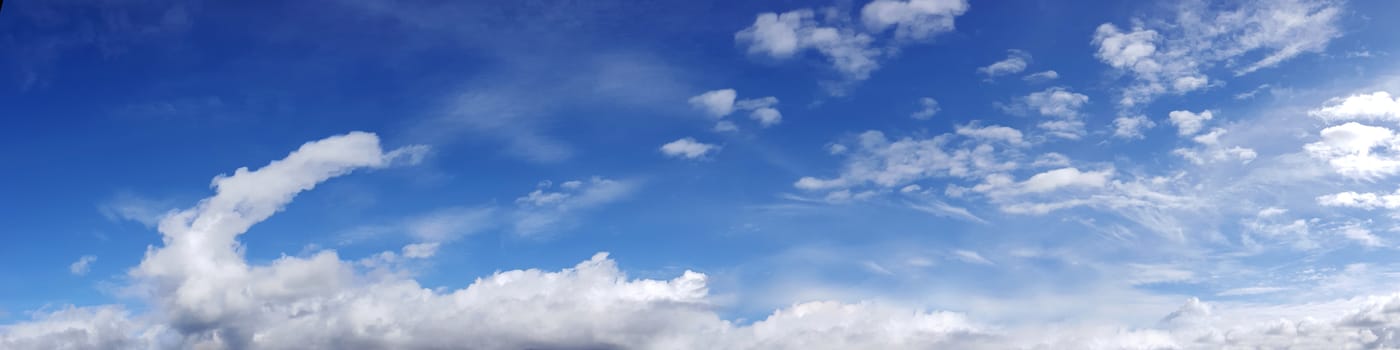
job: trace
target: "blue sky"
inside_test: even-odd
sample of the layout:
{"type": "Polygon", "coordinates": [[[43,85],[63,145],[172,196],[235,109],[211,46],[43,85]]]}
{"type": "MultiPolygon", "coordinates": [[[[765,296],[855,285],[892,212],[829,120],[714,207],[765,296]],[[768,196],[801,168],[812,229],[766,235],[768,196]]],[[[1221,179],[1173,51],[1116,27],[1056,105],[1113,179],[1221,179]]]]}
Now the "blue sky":
{"type": "Polygon", "coordinates": [[[13,1],[0,14],[0,105],[3,109],[0,197],[0,346],[7,348],[442,348],[1043,348],[1400,347],[1397,285],[1400,199],[1392,182],[1400,170],[1400,89],[1398,3],[1318,0],[1200,2],[878,0],[821,2],[414,2],[392,5],[360,1],[285,3],[13,1]]]}

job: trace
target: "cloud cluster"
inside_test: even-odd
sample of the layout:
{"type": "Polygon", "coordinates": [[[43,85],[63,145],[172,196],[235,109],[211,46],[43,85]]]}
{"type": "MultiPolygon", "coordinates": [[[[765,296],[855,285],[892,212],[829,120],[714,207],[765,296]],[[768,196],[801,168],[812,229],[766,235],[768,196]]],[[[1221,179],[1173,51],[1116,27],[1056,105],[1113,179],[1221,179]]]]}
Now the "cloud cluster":
{"type": "Polygon", "coordinates": [[[1039,128],[1054,136],[1067,139],[1080,139],[1085,133],[1081,110],[1089,101],[1089,96],[1077,93],[1063,87],[1050,87],[1041,91],[1033,92],[1021,98],[1016,99],[1012,104],[1001,106],[1005,111],[1016,114],[1031,112],[1053,119],[1036,124],[1039,128]]]}
{"type": "Polygon", "coordinates": [[[1159,95],[1168,93],[1181,94],[1209,86],[1213,79],[1208,76],[1210,69],[1222,63],[1237,76],[1274,66],[1304,53],[1322,51],[1330,41],[1340,35],[1337,23],[1341,10],[1337,2],[1329,0],[1288,0],[1280,1],[1241,2],[1222,9],[1204,2],[1191,1],[1180,4],[1169,21],[1140,21],[1129,31],[1111,23],[1102,24],[1095,31],[1091,42],[1097,47],[1096,57],[1104,63],[1132,77],[1132,84],[1123,89],[1119,104],[1125,108],[1144,104],[1159,95]]]}
{"type": "MultiPolygon", "coordinates": [[[[718,119],[725,117],[737,110],[750,112],[750,118],[757,122],[762,127],[766,128],[782,123],[782,113],[774,107],[779,103],[778,99],[772,96],[752,99],[737,100],[737,92],[733,89],[721,89],[706,92],[702,94],[691,97],[688,101],[693,108],[700,110],[712,117],[718,119]]],[[[720,121],[716,127],[716,131],[731,131],[737,128],[732,122],[720,121]]]]}
{"type": "Polygon", "coordinates": [[[908,43],[928,40],[937,35],[954,29],[954,19],[967,11],[969,6],[966,0],[876,0],[865,5],[860,12],[860,26],[855,25],[849,16],[835,9],[825,9],[819,18],[816,10],[802,9],[781,13],[760,13],[752,25],[735,34],[736,42],[746,47],[749,54],[781,60],[790,59],[809,50],[818,52],[846,81],[827,86],[833,95],[843,94],[844,85],[869,78],[870,74],[879,68],[879,60],[894,55],[898,47],[908,43]],[[884,33],[891,31],[893,37],[886,40],[884,33]],[[879,45],[889,40],[885,48],[879,45]]]}
{"type": "Polygon", "coordinates": [[[1221,141],[1221,137],[1229,131],[1224,128],[1213,128],[1204,134],[1200,133],[1207,122],[1214,118],[1214,111],[1207,110],[1196,113],[1184,110],[1169,112],[1169,122],[1178,128],[1178,135],[1183,138],[1189,138],[1195,145],[1191,147],[1174,148],[1173,153],[1184,158],[1191,163],[1199,165],[1230,160],[1236,160],[1242,163],[1248,163],[1254,160],[1258,155],[1254,149],[1240,146],[1229,146],[1221,141]]]}
{"type": "MultiPolygon", "coordinates": [[[[811,349],[879,348],[888,349],[962,348],[972,349],[1289,347],[1296,348],[1382,348],[1400,346],[1400,294],[1295,305],[1212,305],[1193,298],[1154,327],[1109,324],[1098,326],[1055,325],[1050,333],[1037,326],[997,326],[976,322],[966,314],[922,309],[877,302],[812,301],[793,304],[750,324],[736,323],[719,317],[706,274],[686,270],[669,279],[630,278],[603,252],[572,267],[551,271],[529,269],[497,272],[457,289],[425,287],[390,265],[346,261],[331,249],[254,264],[245,259],[238,237],[287,206],[297,194],[354,171],[389,166],[401,152],[383,152],[374,134],[352,133],[305,144],[296,151],[255,171],[244,168],[213,180],[216,194],[161,220],[162,244],[149,248],[142,262],[131,271],[131,287],[151,306],[136,316],[122,306],[73,307],[33,313],[32,320],[0,327],[0,349],[294,349],[317,348],[400,349],[474,348],[811,349]]],[[[848,154],[853,158],[841,178],[828,181],[902,188],[923,177],[980,174],[987,187],[973,191],[1006,198],[1069,191],[1096,192],[1093,201],[1112,199],[1104,191],[1130,192],[1135,183],[1119,182],[1113,169],[1084,170],[1067,166],[1039,172],[1019,181],[945,150],[954,137],[967,137],[975,149],[991,143],[1015,143],[1014,133],[1002,128],[965,125],[960,133],[922,139],[891,140],[877,132],[864,133],[848,154]]],[[[599,178],[545,185],[515,200],[517,206],[534,210],[566,212],[616,200],[628,191],[625,183],[599,178]]],[[[418,221],[424,237],[443,237],[459,226],[428,215],[418,221]]],[[[428,258],[437,251],[434,244],[414,243],[400,250],[405,258],[428,258]]],[[[953,250],[948,258],[984,266],[995,263],[973,250],[953,250]]],[[[1369,207],[1368,196],[1357,194],[1318,200],[1369,207]]],[[[1155,280],[1191,278],[1171,270],[1147,266],[1155,280]]],[[[1361,241],[1376,238],[1364,229],[1350,229],[1342,234],[1361,241]]],[[[1265,210],[1260,216],[1279,216],[1283,210],[1265,210]]]]}
{"type": "Polygon", "coordinates": [[[1146,116],[1142,115],[1124,116],[1115,118],[1113,122],[1114,126],[1114,130],[1113,137],[1127,139],[1140,139],[1144,137],[1142,133],[1144,129],[1148,129],[1156,127],[1156,123],[1146,116]]]}

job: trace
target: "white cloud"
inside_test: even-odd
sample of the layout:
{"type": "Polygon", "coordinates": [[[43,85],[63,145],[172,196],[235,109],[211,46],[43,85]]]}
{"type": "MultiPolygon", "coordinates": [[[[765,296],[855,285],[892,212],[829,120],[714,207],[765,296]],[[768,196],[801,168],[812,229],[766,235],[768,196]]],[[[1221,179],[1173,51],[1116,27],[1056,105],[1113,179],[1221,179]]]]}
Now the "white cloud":
{"type": "Polygon", "coordinates": [[[1368,179],[1392,175],[1400,170],[1400,152],[1397,148],[1400,142],[1392,130],[1384,127],[1363,125],[1355,122],[1349,122],[1345,124],[1325,128],[1320,132],[1321,140],[1305,145],[1304,149],[1315,158],[1326,160],[1337,173],[1351,178],[1368,179]]]}
{"type": "Polygon", "coordinates": [[[435,255],[440,247],[440,243],[433,242],[431,243],[418,243],[407,245],[402,248],[402,253],[404,257],[418,259],[431,257],[435,255]]]}
{"type": "Polygon", "coordinates": [[[1089,100],[1088,96],[1073,92],[1068,89],[1060,87],[1053,87],[1040,91],[1029,94],[1025,99],[1026,104],[1042,115],[1049,116],[1054,116],[1066,118],[1077,118],[1080,114],[1080,110],[1089,100]]]}
{"type": "Polygon", "coordinates": [[[967,263],[985,265],[995,265],[990,261],[975,251],[961,250],[954,250],[952,253],[952,258],[967,263]]]}
{"type": "Polygon", "coordinates": [[[1356,224],[1352,224],[1340,228],[1341,234],[1346,238],[1357,242],[1368,247],[1378,247],[1383,245],[1382,240],[1376,236],[1368,229],[1356,224]]]}
{"type": "Polygon", "coordinates": [[[777,59],[787,59],[804,50],[813,49],[822,54],[836,70],[852,80],[865,80],[873,70],[879,67],[877,60],[883,53],[871,46],[875,39],[869,35],[851,29],[819,24],[813,11],[803,9],[780,14],[774,13],[765,13],[758,15],[753,25],[735,34],[736,42],[747,45],[749,54],[761,54],[777,59]]]}
{"type": "Polygon", "coordinates": [[[954,18],[966,12],[969,6],[965,0],[879,0],[866,4],[861,11],[861,20],[865,28],[857,28],[847,15],[834,8],[825,9],[820,21],[815,11],[806,8],[782,13],[763,13],[758,15],[753,24],[735,34],[735,42],[746,47],[749,54],[760,55],[782,60],[791,58],[807,50],[813,50],[822,55],[833,68],[842,75],[845,81],[825,84],[832,95],[844,94],[845,85],[867,79],[880,65],[878,60],[897,54],[899,46],[925,41],[939,34],[953,30],[954,18]],[[885,41],[883,33],[894,27],[893,42],[882,45],[877,41],[885,41]]]}
{"type": "Polygon", "coordinates": [[[1367,193],[1361,193],[1349,191],[1323,195],[1316,198],[1317,203],[1323,206],[1356,208],[1368,210],[1381,208],[1388,209],[1400,209],[1400,189],[1399,191],[1389,194],[1367,193]]]}
{"type": "Polygon", "coordinates": [[[1038,83],[1052,81],[1058,79],[1059,75],[1056,71],[1052,70],[1047,70],[1045,71],[1039,72],[1026,75],[1023,79],[1028,82],[1038,83]]]}
{"type": "MultiPolygon", "coordinates": [[[[763,128],[775,125],[781,122],[782,118],[781,112],[773,107],[780,102],[773,96],[752,99],[736,100],[737,92],[733,89],[722,89],[707,92],[690,98],[689,102],[693,108],[703,111],[708,115],[714,118],[722,118],[738,110],[751,111],[750,118],[760,123],[763,128]]],[[[739,130],[734,123],[727,121],[718,121],[714,128],[715,131],[726,132],[739,130]]]]}
{"type": "Polygon", "coordinates": [[[559,192],[552,192],[547,183],[529,194],[516,200],[518,207],[512,216],[514,221],[513,228],[516,234],[526,236],[545,234],[565,228],[572,223],[573,217],[581,211],[591,210],[624,199],[632,194],[639,185],[633,181],[613,180],[600,177],[594,177],[586,181],[570,181],[574,186],[560,186],[559,192]]]}
{"type": "Polygon", "coordinates": [[[1056,152],[1051,152],[1040,155],[1031,165],[1031,167],[1039,168],[1048,167],[1065,167],[1070,165],[1070,161],[1068,157],[1056,152]]]}
{"type": "Polygon", "coordinates": [[[1039,123],[1038,127],[1058,137],[1069,139],[1078,139],[1085,133],[1080,111],[1083,106],[1088,103],[1089,99],[1087,95],[1076,93],[1066,88],[1060,87],[1051,87],[1042,91],[1034,92],[1018,100],[1016,105],[1010,107],[1008,111],[1018,113],[1024,109],[1029,109],[1043,116],[1055,117],[1056,119],[1039,123]]]}
{"type": "Polygon", "coordinates": [[[1169,112],[1169,121],[1178,128],[1178,135],[1183,136],[1194,135],[1202,129],[1204,122],[1213,119],[1213,111],[1207,110],[1197,113],[1183,110],[1169,112]]]}
{"type": "Polygon", "coordinates": [[[692,107],[703,111],[712,117],[717,118],[723,117],[732,113],[737,95],[736,91],[732,89],[721,89],[706,92],[700,95],[691,97],[688,101],[692,107]]]}
{"type": "Polygon", "coordinates": [[[846,157],[846,163],[840,177],[825,179],[802,177],[793,186],[806,190],[819,190],[843,188],[868,184],[885,188],[903,187],[913,181],[933,177],[967,177],[1008,170],[1016,167],[1016,163],[998,159],[996,148],[985,143],[971,148],[956,148],[947,146],[954,135],[942,135],[925,139],[904,138],[892,141],[879,131],[868,131],[859,135],[854,147],[843,153],[846,157]]]}
{"type": "Polygon", "coordinates": [[[1143,138],[1142,130],[1155,127],[1157,124],[1147,117],[1142,115],[1128,117],[1119,117],[1114,119],[1114,124],[1115,128],[1113,136],[1117,138],[1132,139],[1138,139],[1143,138]]]}
{"type": "Polygon", "coordinates": [[[966,12],[969,6],[966,0],[877,0],[865,5],[861,12],[861,20],[871,31],[880,32],[894,26],[897,39],[923,40],[954,29],[954,18],[966,12]]]}
{"type": "Polygon", "coordinates": [[[1024,145],[1023,136],[1021,132],[1013,128],[998,125],[980,126],[975,123],[968,123],[970,124],[956,126],[955,131],[956,134],[978,140],[1002,142],[1012,146],[1019,146],[1024,145]]]}
{"type": "Polygon", "coordinates": [[[1258,157],[1257,152],[1251,148],[1234,145],[1228,145],[1220,139],[1229,131],[1223,128],[1212,128],[1209,132],[1199,133],[1205,122],[1213,118],[1213,111],[1204,111],[1197,113],[1182,110],[1169,112],[1169,121],[1178,127],[1178,135],[1184,137],[1190,136],[1192,141],[1198,145],[1194,147],[1185,147],[1175,149],[1171,152],[1194,164],[1199,165],[1232,160],[1236,160],[1243,164],[1248,164],[1258,157]]]}
{"type": "Polygon", "coordinates": [[[1377,91],[1370,94],[1357,94],[1342,98],[1335,98],[1329,101],[1328,105],[1321,108],[1309,111],[1309,115],[1331,122],[1351,120],[1380,121],[1400,121],[1400,98],[1392,98],[1387,91],[1377,91]]]}
{"type": "MultiPolygon", "coordinates": [[[[990,78],[1019,73],[1025,70],[1028,65],[1031,58],[1030,54],[1020,50],[1008,50],[1008,58],[983,67],[978,68],[978,72],[990,78]]],[[[1055,74],[1051,70],[1050,74],[1055,74]]]]}
{"type": "Polygon", "coordinates": [[[780,123],[782,119],[782,115],[777,109],[764,107],[752,111],[750,115],[751,119],[757,120],[762,127],[769,127],[780,123]]]}
{"type": "Polygon", "coordinates": [[[1278,287],[1244,287],[1242,288],[1235,288],[1222,291],[1216,294],[1218,296],[1244,296],[1268,294],[1280,292],[1288,290],[1288,288],[1278,287]]]}
{"type": "Polygon", "coordinates": [[[930,97],[924,97],[919,99],[919,103],[921,107],[920,111],[915,112],[910,115],[911,118],[919,120],[926,120],[930,119],[940,111],[940,107],[937,101],[930,97]]]}
{"type": "Polygon", "coordinates": [[[84,255],[68,266],[71,274],[79,276],[85,275],[89,272],[91,264],[97,260],[97,257],[92,255],[84,255]]]}
{"type": "Polygon", "coordinates": [[[1109,169],[1097,171],[1083,172],[1076,168],[1061,168],[1040,173],[1032,176],[1021,183],[1021,191],[1032,193],[1046,192],[1067,187],[1103,187],[1113,175],[1113,170],[1109,169]]]}
{"type": "MultiPolygon", "coordinates": [[[[1107,331],[1040,332],[979,324],[960,313],[924,310],[875,302],[814,301],[779,309],[762,320],[748,324],[723,320],[712,308],[718,302],[709,295],[708,275],[687,270],[670,279],[629,278],[605,252],[560,271],[514,270],[493,273],[459,289],[425,288],[406,274],[365,271],[328,250],[301,257],[288,255],[267,263],[251,263],[243,257],[239,236],[287,206],[296,194],[357,169],[383,166],[386,162],[373,134],[353,133],[306,144],[283,159],[253,171],[245,169],[214,179],[216,194],[161,221],[162,242],[150,248],[139,266],[131,272],[133,288],[153,304],[148,314],[133,316],[117,306],[103,306],[34,313],[33,320],[0,327],[0,349],[101,348],[243,348],[266,349],[315,348],[525,348],[834,349],[857,348],[906,349],[941,348],[1082,348],[1152,344],[1167,348],[1236,346],[1342,348],[1400,346],[1394,330],[1400,329],[1400,295],[1278,306],[1216,306],[1192,299],[1155,329],[1108,324],[1107,331]]],[[[583,207],[618,198],[617,182],[596,179],[559,186],[573,192],[560,201],[545,193],[519,202],[526,206],[583,207]]],[[[1035,175],[1023,184],[1028,188],[1098,186],[1099,180],[1077,180],[1093,172],[1060,170],[1035,175]]],[[[1138,281],[1173,281],[1193,277],[1166,269],[1147,267],[1138,281]]],[[[431,256],[432,245],[410,245],[403,248],[404,256],[431,256]]],[[[968,251],[953,254],[979,262],[982,255],[968,251]]]]}
{"type": "Polygon", "coordinates": [[[660,151],[664,154],[670,157],[692,159],[696,159],[719,149],[717,145],[701,143],[690,137],[687,137],[667,143],[660,147],[660,151]]]}
{"type": "Polygon", "coordinates": [[[1133,84],[1123,90],[1120,105],[1127,107],[1143,104],[1164,93],[1181,94],[1207,87],[1213,80],[1206,75],[1209,70],[1222,63],[1239,75],[1274,66],[1306,52],[1321,52],[1331,40],[1341,35],[1336,23],[1341,12],[1340,3],[1328,0],[1288,0],[1265,2],[1244,2],[1228,6],[1216,6],[1201,2],[1187,2],[1179,4],[1174,15],[1166,21],[1137,21],[1135,27],[1126,31],[1111,23],[1101,24],[1094,33],[1092,43],[1098,46],[1096,56],[1103,62],[1132,76],[1133,84]]]}

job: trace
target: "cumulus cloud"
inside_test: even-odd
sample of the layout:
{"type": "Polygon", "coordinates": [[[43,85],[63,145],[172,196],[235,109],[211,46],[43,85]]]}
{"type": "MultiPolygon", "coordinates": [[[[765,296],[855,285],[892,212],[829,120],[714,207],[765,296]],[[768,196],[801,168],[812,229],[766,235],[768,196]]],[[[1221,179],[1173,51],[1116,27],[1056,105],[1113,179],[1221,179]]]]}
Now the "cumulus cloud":
{"type": "Polygon", "coordinates": [[[967,0],[876,0],[864,6],[861,11],[861,21],[872,31],[879,32],[894,27],[896,38],[902,39],[923,40],[954,29],[954,19],[967,11],[969,7],[967,0]]]}
{"type": "Polygon", "coordinates": [[[1181,94],[1203,88],[1211,84],[1212,79],[1207,74],[1212,67],[1223,64],[1238,76],[1274,66],[1304,53],[1323,51],[1329,42],[1340,35],[1337,23],[1341,10],[1340,2],[1327,0],[1289,0],[1285,1],[1245,2],[1223,7],[1213,6],[1203,2],[1185,2],[1180,4],[1171,18],[1165,21],[1141,21],[1128,31],[1110,23],[1101,24],[1093,35],[1092,43],[1098,47],[1096,57],[1106,64],[1128,74],[1133,83],[1122,90],[1121,106],[1130,107],[1150,101],[1160,94],[1170,93],[1181,94]]]}
{"type": "Polygon", "coordinates": [[[69,265],[69,271],[74,275],[80,276],[85,275],[89,272],[91,264],[97,260],[97,257],[92,255],[86,255],[69,265]]]}
{"type": "Polygon", "coordinates": [[[868,131],[859,135],[854,145],[842,153],[847,161],[840,176],[833,178],[802,177],[793,185],[797,188],[807,190],[827,190],[869,185],[885,188],[895,188],[907,185],[913,181],[936,177],[967,177],[1001,171],[1016,167],[1015,163],[998,159],[996,148],[988,143],[966,148],[949,145],[955,135],[947,134],[924,139],[908,138],[891,140],[880,131],[868,131]]]}
{"type": "Polygon", "coordinates": [[[847,84],[867,79],[871,73],[879,68],[879,61],[896,53],[899,46],[927,40],[937,35],[954,29],[954,19],[968,10],[967,0],[878,0],[867,4],[861,9],[860,20],[863,26],[855,26],[848,16],[833,8],[825,10],[821,19],[817,19],[817,12],[811,9],[802,9],[781,13],[763,13],[758,15],[753,24],[735,34],[735,41],[746,48],[749,53],[785,61],[809,50],[819,53],[845,81],[827,84],[830,94],[842,95],[847,84]],[[892,40],[883,34],[893,29],[892,40]],[[881,45],[885,41],[892,42],[881,45]]]}
{"type": "Polygon", "coordinates": [[[1155,127],[1156,123],[1146,116],[1140,115],[1130,117],[1126,116],[1115,118],[1113,123],[1115,127],[1113,136],[1117,138],[1130,139],[1140,139],[1144,137],[1142,133],[1143,129],[1149,129],[1155,127]]]}
{"type": "Polygon", "coordinates": [[[1008,58],[983,67],[979,67],[977,71],[981,74],[985,75],[988,79],[1006,75],[1015,74],[1024,71],[1027,67],[1031,58],[1030,54],[1020,50],[1008,50],[1008,58]]]}
{"type": "Polygon", "coordinates": [[[692,107],[698,109],[715,118],[720,118],[728,115],[732,113],[734,109],[734,104],[737,97],[737,92],[733,89],[721,89],[706,92],[700,95],[691,97],[688,101],[692,107]]]}
{"type": "Polygon", "coordinates": [[[863,80],[869,77],[870,73],[879,67],[878,60],[883,53],[872,46],[875,40],[871,35],[849,28],[839,27],[835,24],[824,25],[817,20],[813,10],[802,9],[779,14],[775,13],[765,13],[758,15],[753,24],[735,35],[736,42],[747,46],[750,54],[764,55],[776,59],[788,59],[805,50],[815,50],[825,57],[832,67],[848,79],[855,80],[863,80]]]}
{"type": "Polygon", "coordinates": [[[1361,193],[1349,191],[1323,195],[1316,198],[1317,203],[1322,206],[1341,207],[1348,207],[1369,210],[1381,208],[1386,209],[1400,209],[1400,190],[1390,194],[1378,193],[1361,193]]]}
{"type": "Polygon", "coordinates": [[[928,97],[924,97],[919,99],[920,110],[915,112],[910,115],[911,118],[919,120],[926,120],[930,119],[940,111],[940,107],[938,103],[934,98],[928,97]]]}
{"type": "MultiPolygon", "coordinates": [[[[141,263],[131,271],[133,289],[152,305],[136,316],[120,306],[73,307],[33,313],[30,320],[0,327],[0,349],[302,349],[307,348],[426,349],[462,347],[492,349],[543,348],[786,349],[1073,348],[1152,346],[1163,348],[1215,348],[1237,346],[1328,348],[1396,347],[1400,322],[1400,294],[1295,305],[1212,305],[1194,298],[1153,328],[1113,325],[1052,332],[980,324],[962,313],[924,310],[876,302],[812,301],[781,308],[751,324],[726,321],[715,312],[707,275],[687,270],[670,279],[629,278],[605,252],[570,267],[552,271],[530,269],[495,272],[458,289],[424,287],[404,273],[379,273],[349,261],[329,250],[253,264],[243,257],[239,236],[286,207],[297,194],[339,175],[389,165],[373,134],[352,133],[306,144],[288,156],[256,170],[241,169],[214,180],[215,194],[190,208],[168,215],[158,226],[164,241],[148,249],[141,263]]],[[[520,197],[518,206],[585,206],[618,198],[606,179],[562,182],[557,188],[573,192],[560,196],[547,191],[520,197]]],[[[1037,175],[1019,184],[1032,191],[1070,187],[1101,186],[1093,172],[1059,169],[1037,175]]],[[[402,255],[417,257],[436,255],[436,244],[417,244],[404,247],[402,255]]],[[[954,251],[953,255],[973,261],[988,260],[971,251],[954,251]]]]}
{"type": "Polygon", "coordinates": [[[1029,111],[1054,119],[1038,123],[1038,127],[1055,136],[1068,139],[1079,139],[1085,132],[1080,109],[1089,102],[1089,96],[1077,93],[1063,87],[1051,87],[1044,90],[1032,93],[1022,98],[1017,99],[1011,106],[1002,106],[1006,111],[1019,114],[1029,111]]]}
{"type": "MultiPolygon", "coordinates": [[[[756,121],[763,127],[769,127],[780,123],[782,119],[782,113],[774,107],[780,101],[773,96],[752,99],[736,100],[737,92],[733,89],[720,89],[706,92],[700,95],[690,97],[689,102],[693,108],[700,110],[714,118],[722,118],[737,110],[744,111],[750,111],[750,118],[756,121]]],[[[715,131],[737,131],[737,126],[731,122],[721,121],[715,125],[715,131]]]]}
{"type": "Polygon", "coordinates": [[[1384,127],[1364,125],[1356,122],[1350,122],[1326,128],[1320,131],[1320,141],[1307,144],[1303,148],[1314,157],[1326,161],[1337,173],[1347,177],[1362,179],[1371,179],[1395,174],[1400,168],[1400,142],[1392,130],[1384,127]]]}
{"type": "Polygon", "coordinates": [[[677,158],[696,159],[704,156],[719,149],[717,145],[701,143],[690,137],[686,137],[667,143],[660,147],[660,151],[667,156],[677,158]]]}
{"type": "Polygon", "coordinates": [[[1193,135],[1201,130],[1205,121],[1210,121],[1213,117],[1213,112],[1208,110],[1197,113],[1183,110],[1169,112],[1169,121],[1178,128],[1178,135],[1183,136],[1188,136],[1193,135]]]}
{"type": "Polygon", "coordinates": [[[1033,175],[1023,181],[1017,182],[1010,176],[1002,174],[996,174],[986,177],[983,182],[970,189],[975,192],[985,193],[995,198],[1007,198],[1027,194],[1045,193],[1068,188],[1103,188],[1113,176],[1114,169],[1107,169],[1092,171],[1082,171],[1076,168],[1069,167],[1050,170],[1033,175]]]}
{"type": "Polygon", "coordinates": [[[1023,136],[1021,132],[1013,128],[998,125],[982,126],[975,123],[970,123],[965,125],[960,125],[955,128],[955,133],[964,136],[974,139],[992,142],[1001,142],[1013,146],[1017,146],[1024,145],[1023,136]]]}
{"type": "Polygon", "coordinates": [[[1067,118],[1074,118],[1080,115],[1079,109],[1089,101],[1088,96],[1070,91],[1069,89],[1058,87],[1052,87],[1041,91],[1032,93],[1025,98],[1025,103],[1041,115],[1062,117],[1067,118]]]}
{"type": "Polygon", "coordinates": [[[1356,120],[1369,121],[1400,121],[1400,98],[1392,98],[1387,91],[1378,91],[1368,94],[1357,94],[1341,98],[1335,98],[1329,101],[1327,105],[1317,109],[1309,111],[1310,115],[1329,122],[1356,120]]]}

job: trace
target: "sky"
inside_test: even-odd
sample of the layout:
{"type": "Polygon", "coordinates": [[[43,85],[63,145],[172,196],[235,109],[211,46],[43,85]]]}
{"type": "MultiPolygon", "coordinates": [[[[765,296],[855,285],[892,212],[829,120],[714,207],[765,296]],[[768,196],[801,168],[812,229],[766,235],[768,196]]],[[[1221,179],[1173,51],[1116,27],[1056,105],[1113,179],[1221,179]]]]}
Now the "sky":
{"type": "Polygon", "coordinates": [[[1173,349],[1400,349],[1400,64],[1400,3],[1380,0],[1172,1],[984,1],[980,0],[768,1],[266,1],[10,1],[0,14],[0,292],[0,349],[1173,349]]]}

